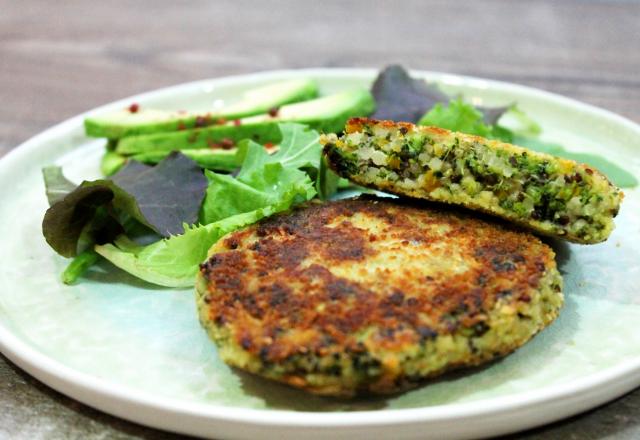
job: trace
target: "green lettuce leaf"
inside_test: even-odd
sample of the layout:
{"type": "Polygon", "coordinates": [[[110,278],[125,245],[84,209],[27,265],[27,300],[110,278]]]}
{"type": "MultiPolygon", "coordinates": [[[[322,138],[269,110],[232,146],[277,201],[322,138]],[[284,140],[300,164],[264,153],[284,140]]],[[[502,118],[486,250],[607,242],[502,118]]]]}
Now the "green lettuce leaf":
{"type": "Polygon", "coordinates": [[[168,287],[186,287],[193,286],[199,265],[206,259],[209,248],[224,235],[235,230],[254,223],[264,217],[272,214],[277,211],[275,207],[269,207],[232,216],[211,224],[191,227],[185,227],[185,233],[161,240],[146,246],[138,245],[123,235],[119,236],[113,244],[95,245],[95,251],[116,266],[137,277],[151,283],[168,287]]]}
{"type": "Polygon", "coordinates": [[[311,199],[317,193],[313,182],[320,173],[322,148],[319,142],[319,134],[303,125],[290,123],[280,124],[282,140],[277,153],[271,155],[266,152],[263,146],[249,140],[242,141],[238,147],[238,155],[243,165],[236,176],[206,171],[205,174],[209,182],[200,215],[200,221],[204,224],[215,222],[230,216],[277,204],[284,200],[291,200],[292,204],[311,199]]]}
{"type": "MultiPolygon", "coordinates": [[[[218,174],[207,170],[206,175],[210,182],[203,205],[201,213],[201,223],[206,224],[215,222],[234,215],[278,204],[285,200],[290,200],[294,204],[311,199],[316,193],[313,183],[305,172],[295,169],[286,169],[279,163],[266,163],[262,169],[240,179],[227,175],[218,174]]],[[[256,149],[263,149],[259,144],[256,149]]]]}
{"type": "Polygon", "coordinates": [[[261,152],[257,152],[255,145],[260,145],[249,140],[241,141],[238,145],[237,162],[243,164],[237,176],[241,179],[259,169],[266,163],[280,163],[286,168],[306,169],[311,175],[319,169],[322,155],[322,147],[319,142],[320,134],[305,125],[294,123],[280,123],[279,128],[282,139],[275,154],[267,154],[263,146],[261,152]],[[251,155],[248,150],[252,150],[251,155]]]}
{"type": "Polygon", "coordinates": [[[418,124],[423,125],[435,126],[451,130],[484,137],[492,139],[498,139],[510,143],[513,139],[513,133],[509,130],[503,127],[496,125],[486,125],[483,113],[472,105],[459,98],[451,101],[446,106],[439,102],[428,112],[421,118],[418,124]]]}
{"type": "Polygon", "coordinates": [[[96,246],[94,250],[115,265],[139,278],[158,285],[173,287],[193,286],[199,265],[206,259],[209,248],[225,234],[254,223],[265,217],[288,209],[292,206],[310,199],[316,195],[316,185],[309,174],[319,175],[321,166],[321,149],[318,133],[298,124],[281,124],[282,140],[277,154],[269,155],[263,146],[252,141],[243,141],[238,147],[238,158],[244,163],[236,176],[205,171],[209,183],[200,215],[201,225],[186,229],[185,233],[145,246],[138,245],[123,235],[117,238],[114,243],[96,246]]]}
{"type": "Polygon", "coordinates": [[[144,246],[138,245],[122,234],[113,244],[97,245],[95,251],[116,266],[147,282],[168,287],[186,287],[193,286],[199,266],[206,258],[210,247],[226,234],[254,223],[265,217],[288,209],[299,199],[293,191],[288,193],[272,205],[228,217],[213,223],[186,228],[185,233],[144,246]]]}

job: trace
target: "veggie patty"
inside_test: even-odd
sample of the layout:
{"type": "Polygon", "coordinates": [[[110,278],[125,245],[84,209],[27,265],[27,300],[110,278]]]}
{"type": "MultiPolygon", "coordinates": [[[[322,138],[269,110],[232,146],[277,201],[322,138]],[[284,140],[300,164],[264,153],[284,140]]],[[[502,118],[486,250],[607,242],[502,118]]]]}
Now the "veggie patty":
{"type": "Polygon", "coordinates": [[[588,244],[601,242],[607,239],[614,227],[613,218],[617,215],[623,195],[603,174],[589,166],[498,141],[451,131],[436,127],[422,127],[407,123],[354,118],[348,121],[343,136],[328,135],[323,138],[325,154],[332,168],[339,174],[361,185],[400,195],[454,204],[496,215],[541,233],[575,242],[588,244]]]}
{"type": "Polygon", "coordinates": [[[209,259],[201,266],[196,285],[200,321],[218,346],[220,356],[229,365],[321,395],[350,396],[360,393],[390,393],[415,386],[425,379],[455,368],[479,365],[515,350],[555,319],[563,302],[561,277],[556,267],[553,251],[534,236],[485,219],[444,208],[433,209],[397,199],[364,197],[325,203],[311,202],[290,212],[270,217],[245,229],[226,235],[211,248],[209,259]]]}

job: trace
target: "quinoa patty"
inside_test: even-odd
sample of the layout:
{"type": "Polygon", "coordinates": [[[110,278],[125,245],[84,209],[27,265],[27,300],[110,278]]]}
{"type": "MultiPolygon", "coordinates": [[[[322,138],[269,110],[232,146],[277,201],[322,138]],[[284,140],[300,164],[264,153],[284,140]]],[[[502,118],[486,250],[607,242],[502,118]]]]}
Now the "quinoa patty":
{"type": "Polygon", "coordinates": [[[243,230],[228,234],[212,247],[208,261],[201,265],[196,285],[200,321],[219,348],[219,355],[229,365],[321,395],[350,396],[360,393],[390,393],[415,386],[425,379],[455,368],[478,365],[515,350],[555,319],[563,302],[561,277],[556,268],[553,251],[536,237],[493,222],[448,209],[428,209],[398,199],[364,197],[325,203],[311,202],[288,213],[273,216],[243,230]]]}
{"type": "Polygon", "coordinates": [[[609,182],[607,178],[593,167],[505,143],[434,127],[422,127],[407,123],[356,118],[348,121],[343,136],[339,138],[334,135],[324,136],[325,153],[332,168],[339,174],[359,184],[395,194],[454,204],[496,215],[541,233],[575,242],[589,244],[606,240],[614,227],[613,219],[618,213],[623,193],[609,182]]]}

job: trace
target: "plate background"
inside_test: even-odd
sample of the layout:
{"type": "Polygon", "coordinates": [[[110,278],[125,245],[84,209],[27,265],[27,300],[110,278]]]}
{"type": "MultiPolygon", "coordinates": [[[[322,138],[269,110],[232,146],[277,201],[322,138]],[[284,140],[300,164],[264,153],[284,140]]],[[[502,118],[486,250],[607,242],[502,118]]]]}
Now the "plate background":
{"type": "MultiPolygon", "coordinates": [[[[211,433],[226,429],[235,436],[251,425],[272,424],[287,426],[292,434],[297,425],[322,426],[342,433],[366,433],[367,426],[401,424],[406,434],[428,425],[433,430],[449,419],[468,421],[460,433],[504,432],[557,418],[587,408],[639,385],[640,331],[635,327],[640,304],[637,297],[640,226],[634,213],[640,212],[638,192],[628,191],[613,235],[607,243],[590,247],[554,243],[565,279],[566,306],[557,322],[516,353],[472,374],[452,376],[393,398],[351,402],[336,402],[310,397],[299,392],[234,373],[221,363],[197,322],[191,292],[156,289],[106,266],[92,274],[89,280],[71,288],[59,284],[58,277],[66,262],[48,249],[38,230],[46,205],[39,168],[52,162],[62,164],[72,180],[97,177],[101,143],[83,137],[78,117],[40,135],[5,157],[0,163],[0,184],[9,189],[0,210],[0,232],[2,236],[0,292],[0,346],[3,352],[46,383],[101,409],[154,426],[193,433],[211,433]],[[505,409],[513,411],[531,409],[524,419],[487,426],[473,418],[481,415],[485,421],[505,409]],[[540,402],[551,399],[561,411],[541,408],[540,402]],[[185,426],[185,414],[201,423],[185,426]],[[306,411],[295,416],[285,411],[306,411]]],[[[462,93],[477,104],[503,104],[515,101],[545,127],[544,137],[583,151],[607,151],[607,157],[640,176],[640,165],[632,147],[640,134],[640,128],[619,117],[566,99],[520,87],[448,75],[426,74],[429,78],[443,82],[448,93],[462,93]]],[[[297,73],[281,72],[189,84],[134,98],[143,105],[165,106],[169,108],[203,108],[229,98],[246,86],[297,73]]],[[[306,75],[317,77],[326,92],[366,83],[374,71],[358,70],[309,70],[306,75]]]]}

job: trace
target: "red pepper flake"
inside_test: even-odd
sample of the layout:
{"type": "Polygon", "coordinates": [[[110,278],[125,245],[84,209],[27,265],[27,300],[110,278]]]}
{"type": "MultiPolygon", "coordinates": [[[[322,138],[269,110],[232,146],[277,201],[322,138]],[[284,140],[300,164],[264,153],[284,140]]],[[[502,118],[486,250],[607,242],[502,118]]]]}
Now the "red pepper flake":
{"type": "Polygon", "coordinates": [[[128,107],[128,111],[131,113],[137,113],[139,110],[139,104],[135,103],[133,103],[128,107]]]}
{"type": "Polygon", "coordinates": [[[278,115],[279,109],[278,107],[273,107],[268,110],[268,114],[272,117],[276,117],[278,115]]]}
{"type": "Polygon", "coordinates": [[[218,125],[222,125],[226,123],[227,122],[225,118],[218,118],[216,122],[218,125]]]}
{"type": "Polygon", "coordinates": [[[591,175],[593,174],[593,170],[589,168],[586,168],[585,171],[587,174],[591,175]]]}
{"type": "Polygon", "coordinates": [[[234,125],[236,126],[240,126],[241,124],[241,120],[239,119],[235,119],[233,122],[234,125]]]}
{"type": "Polygon", "coordinates": [[[221,140],[220,144],[221,148],[226,149],[230,149],[234,147],[235,146],[235,142],[231,139],[227,138],[225,138],[221,140]]]}
{"type": "Polygon", "coordinates": [[[273,143],[269,142],[268,142],[264,144],[265,149],[269,149],[273,147],[274,145],[273,143]]]}
{"type": "Polygon", "coordinates": [[[204,116],[197,116],[195,120],[195,127],[203,127],[210,124],[210,115],[206,115],[204,116]]]}
{"type": "Polygon", "coordinates": [[[216,142],[213,140],[209,139],[207,140],[207,144],[210,148],[215,149],[230,149],[234,147],[235,146],[235,142],[231,139],[227,138],[223,138],[220,142],[216,142]]]}
{"type": "Polygon", "coordinates": [[[185,130],[186,129],[186,125],[181,121],[179,121],[177,125],[177,129],[181,131],[181,130],[185,130]]]}

